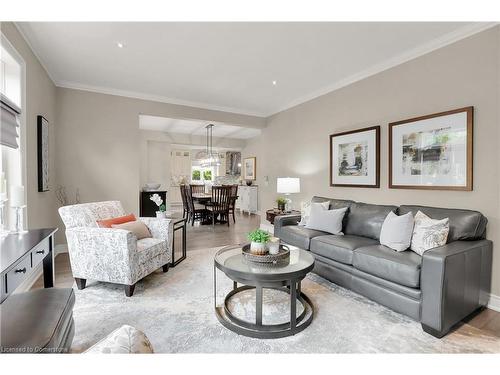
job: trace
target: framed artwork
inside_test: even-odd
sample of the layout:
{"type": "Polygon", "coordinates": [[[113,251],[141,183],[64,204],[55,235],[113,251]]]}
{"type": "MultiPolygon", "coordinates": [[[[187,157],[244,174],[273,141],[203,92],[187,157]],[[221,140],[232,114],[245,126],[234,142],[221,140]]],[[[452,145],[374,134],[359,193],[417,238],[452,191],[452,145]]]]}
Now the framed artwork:
{"type": "Polygon", "coordinates": [[[248,180],[256,180],[256,157],[250,157],[244,159],[244,170],[243,179],[248,180]]]}
{"type": "Polygon", "coordinates": [[[359,187],[379,188],[380,184],[380,126],[366,128],[340,133],[330,135],[330,186],[359,187]]]}
{"type": "Polygon", "coordinates": [[[460,190],[471,191],[473,178],[473,106],[391,123],[389,125],[389,187],[405,189],[454,190],[460,190]]]}
{"type": "Polygon", "coordinates": [[[225,157],[226,155],[226,175],[236,176],[240,176],[241,174],[241,152],[231,151],[227,151],[225,157]]]}
{"type": "Polygon", "coordinates": [[[43,116],[39,115],[37,117],[37,137],[38,159],[38,191],[41,192],[49,191],[49,123],[43,116]]]}

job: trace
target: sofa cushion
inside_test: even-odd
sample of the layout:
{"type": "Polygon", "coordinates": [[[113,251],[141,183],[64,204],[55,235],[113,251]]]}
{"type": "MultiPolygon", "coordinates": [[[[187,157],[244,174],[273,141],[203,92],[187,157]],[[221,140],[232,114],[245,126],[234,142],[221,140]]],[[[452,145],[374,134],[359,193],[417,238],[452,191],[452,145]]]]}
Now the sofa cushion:
{"type": "Polygon", "coordinates": [[[369,238],[350,235],[327,235],[313,238],[311,241],[310,248],[311,252],[332,260],[346,264],[351,265],[353,257],[353,250],[357,248],[364,247],[377,244],[377,241],[369,238]]]}
{"type": "Polygon", "coordinates": [[[280,239],[286,243],[296,246],[300,248],[308,250],[310,246],[310,240],[315,237],[329,234],[329,233],[312,229],[309,229],[302,226],[291,225],[282,227],[280,231],[280,239]]]}
{"type": "Polygon", "coordinates": [[[389,212],[397,212],[397,206],[377,205],[356,202],[350,205],[349,212],[347,216],[347,222],[345,230],[345,234],[357,235],[374,239],[379,240],[382,225],[389,212]]]}
{"type": "Polygon", "coordinates": [[[420,274],[422,257],[412,251],[397,252],[383,245],[377,245],[375,246],[362,247],[354,250],[353,259],[353,266],[357,269],[393,282],[410,287],[417,288],[420,286],[420,274]]]}
{"type": "Polygon", "coordinates": [[[419,211],[434,219],[440,220],[442,219],[449,218],[449,231],[447,243],[459,240],[477,240],[485,238],[485,234],[487,219],[479,212],[470,210],[438,208],[435,207],[403,205],[399,207],[399,213],[404,214],[411,211],[414,215],[419,211]]]}

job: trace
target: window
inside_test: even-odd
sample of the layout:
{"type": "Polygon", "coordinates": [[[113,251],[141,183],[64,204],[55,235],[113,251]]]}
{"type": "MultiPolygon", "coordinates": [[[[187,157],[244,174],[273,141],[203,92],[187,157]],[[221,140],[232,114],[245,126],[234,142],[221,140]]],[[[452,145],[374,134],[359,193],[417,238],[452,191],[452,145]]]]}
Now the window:
{"type": "Polygon", "coordinates": [[[214,172],[214,167],[207,167],[193,166],[192,169],[191,178],[192,182],[204,182],[202,183],[214,181],[213,180],[214,172]]]}
{"type": "MultiPolygon", "coordinates": [[[[17,121],[18,126],[7,127],[7,122],[2,123],[2,141],[0,147],[1,154],[0,163],[0,170],[6,181],[6,191],[1,193],[10,194],[10,187],[15,186],[24,185],[25,171],[23,156],[25,139],[24,134],[22,108],[24,73],[24,62],[20,56],[8,41],[3,34],[0,34],[1,38],[0,49],[0,92],[2,96],[2,102],[4,106],[8,103],[11,108],[16,107],[16,112],[21,112],[21,114],[16,116],[17,120],[13,116],[11,124],[17,121]]],[[[12,228],[15,218],[14,210],[5,209],[5,223],[7,228],[12,228]]],[[[1,116],[9,114],[6,112],[1,116]]]]}

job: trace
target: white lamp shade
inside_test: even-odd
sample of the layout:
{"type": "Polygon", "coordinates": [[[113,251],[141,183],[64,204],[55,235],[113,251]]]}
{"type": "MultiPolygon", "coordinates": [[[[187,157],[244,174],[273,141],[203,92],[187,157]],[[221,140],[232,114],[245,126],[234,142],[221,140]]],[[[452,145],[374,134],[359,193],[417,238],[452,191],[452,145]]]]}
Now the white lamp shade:
{"type": "Polygon", "coordinates": [[[283,178],[277,178],[277,192],[280,193],[288,194],[295,193],[300,193],[300,179],[298,178],[294,178],[287,177],[283,178]]]}

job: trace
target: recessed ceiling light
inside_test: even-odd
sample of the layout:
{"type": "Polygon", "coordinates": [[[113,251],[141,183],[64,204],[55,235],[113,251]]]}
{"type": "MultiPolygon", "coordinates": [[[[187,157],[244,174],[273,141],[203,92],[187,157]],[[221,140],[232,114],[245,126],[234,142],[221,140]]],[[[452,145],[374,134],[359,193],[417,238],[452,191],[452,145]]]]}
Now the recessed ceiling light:
{"type": "Polygon", "coordinates": [[[117,47],[119,48],[123,48],[124,46],[124,44],[120,42],[117,42],[117,47]]]}
{"type": "Polygon", "coordinates": [[[275,87],[277,85],[277,81],[275,80],[273,80],[272,83],[275,87]]]}

